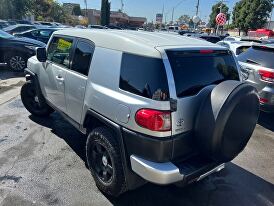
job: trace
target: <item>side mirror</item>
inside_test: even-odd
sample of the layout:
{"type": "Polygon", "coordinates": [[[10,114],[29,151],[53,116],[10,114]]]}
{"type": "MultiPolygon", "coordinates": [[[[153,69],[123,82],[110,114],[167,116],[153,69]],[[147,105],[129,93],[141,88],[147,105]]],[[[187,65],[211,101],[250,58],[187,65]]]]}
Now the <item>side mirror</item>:
{"type": "Polygon", "coordinates": [[[36,56],[39,62],[46,62],[47,59],[46,48],[42,47],[40,47],[36,49],[36,56]]]}

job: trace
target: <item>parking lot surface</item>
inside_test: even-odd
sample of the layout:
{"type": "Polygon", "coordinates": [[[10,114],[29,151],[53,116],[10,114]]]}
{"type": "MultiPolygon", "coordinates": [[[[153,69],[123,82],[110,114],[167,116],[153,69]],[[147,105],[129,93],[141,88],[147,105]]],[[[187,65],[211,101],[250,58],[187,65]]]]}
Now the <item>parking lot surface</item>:
{"type": "MultiPolygon", "coordinates": [[[[168,186],[158,186],[149,183],[137,190],[128,192],[116,199],[104,196],[96,187],[85,162],[85,144],[86,138],[56,113],[47,118],[38,118],[30,115],[23,106],[17,90],[17,94],[11,98],[7,97],[7,93],[12,87],[0,93],[0,99],[8,98],[0,104],[0,206],[29,205],[90,205],[95,206],[100,205],[115,205],[119,206],[130,205],[185,205],[209,205],[213,206],[221,205],[274,206],[274,114],[261,113],[257,127],[247,147],[232,163],[228,163],[225,169],[218,174],[214,174],[201,181],[183,188],[172,185],[168,186]]],[[[5,78],[1,75],[1,82],[12,77],[5,78]]],[[[2,84],[0,91],[4,89],[2,84]]]]}

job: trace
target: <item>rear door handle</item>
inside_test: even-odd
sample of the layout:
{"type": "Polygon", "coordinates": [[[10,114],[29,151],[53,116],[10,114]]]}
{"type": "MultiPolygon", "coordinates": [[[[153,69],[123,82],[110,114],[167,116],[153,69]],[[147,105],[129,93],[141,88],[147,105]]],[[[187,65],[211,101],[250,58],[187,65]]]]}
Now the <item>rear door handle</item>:
{"type": "Polygon", "coordinates": [[[63,82],[64,80],[64,79],[61,75],[57,75],[59,76],[56,76],[56,79],[59,81],[63,82]]]}

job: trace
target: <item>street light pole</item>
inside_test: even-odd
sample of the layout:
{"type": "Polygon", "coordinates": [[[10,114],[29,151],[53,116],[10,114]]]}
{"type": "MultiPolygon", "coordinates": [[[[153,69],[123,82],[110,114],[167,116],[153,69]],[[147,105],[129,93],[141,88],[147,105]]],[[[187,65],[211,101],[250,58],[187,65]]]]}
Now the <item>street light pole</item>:
{"type": "Polygon", "coordinates": [[[199,10],[200,0],[198,0],[196,8],[196,16],[198,16],[199,10]]]}
{"type": "Polygon", "coordinates": [[[184,2],[186,0],[183,0],[181,1],[176,5],[173,7],[172,12],[172,20],[171,21],[173,25],[174,13],[175,8],[176,8],[184,2]]]}

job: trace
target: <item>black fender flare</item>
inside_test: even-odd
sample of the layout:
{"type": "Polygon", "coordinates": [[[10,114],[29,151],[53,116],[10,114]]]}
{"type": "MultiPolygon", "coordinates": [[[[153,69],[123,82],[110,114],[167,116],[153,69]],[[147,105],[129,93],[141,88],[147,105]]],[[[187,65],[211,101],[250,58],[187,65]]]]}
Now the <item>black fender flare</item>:
{"type": "Polygon", "coordinates": [[[25,69],[24,71],[26,79],[26,81],[29,81],[34,85],[36,93],[39,99],[40,103],[45,104],[46,104],[46,101],[42,93],[41,87],[40,86],[38,77],[35,73],[28,69],[25,69]]]}
{"type": "MultiPolygon", "coordinates": [[[[124,139],[121,126],[105,117],[97,112],[91,109],[89,109],[86,114],[85,117],[83,124],[83,127],[87,129],[88,128],[88,124],[92,124],[92,123],[91,121],[90,123],[90,118],[94,121],[98,121],[102,124],[99,124],[100,125],[104,125],[110,128],[114,132],[120,147],[122,162],[126,179],[126,184],[127,190],[132,190],[146,183],[146,181],[141,178],[134,173],[131,168],[130,162],[130,158],[126,152],[126,146],[124,142],[124,139]]],[[[93,124],[97,124],[99,122],[94,122],[93,124]]]]}

